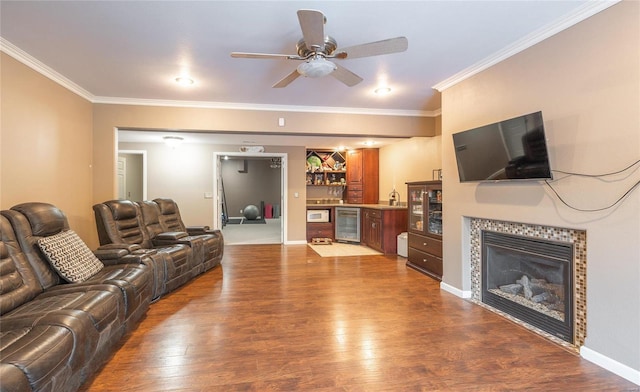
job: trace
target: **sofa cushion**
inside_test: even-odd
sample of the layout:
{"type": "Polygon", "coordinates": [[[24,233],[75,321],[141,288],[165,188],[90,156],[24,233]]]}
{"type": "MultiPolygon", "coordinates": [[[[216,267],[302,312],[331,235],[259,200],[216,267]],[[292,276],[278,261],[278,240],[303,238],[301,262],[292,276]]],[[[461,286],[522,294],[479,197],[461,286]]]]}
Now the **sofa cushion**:
{"type": "Polygon", "coordinates": [[[95,256],[78,235],[72,230],[67,230],[54,235],[38,239],[38,244],[47,259],[62,278],[69,282],[75,283],[85,281],[100,271],[104,266],[95,256]]]}

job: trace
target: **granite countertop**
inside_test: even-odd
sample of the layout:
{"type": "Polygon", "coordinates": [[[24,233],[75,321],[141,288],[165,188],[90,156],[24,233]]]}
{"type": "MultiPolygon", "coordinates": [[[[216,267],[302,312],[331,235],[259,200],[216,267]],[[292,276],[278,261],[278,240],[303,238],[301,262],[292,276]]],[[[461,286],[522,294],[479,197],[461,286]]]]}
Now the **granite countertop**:
{"type": "Polygon", "coordinates": [[[400,210],[407,209],[407,205],[401,205],[391,206],[387,204],[344,204],[328,203],[322,204],[312,203],[308,203],[306,208],[317,208],[340,207],[361,208],[365,208],[381,210],[400,210]]]}

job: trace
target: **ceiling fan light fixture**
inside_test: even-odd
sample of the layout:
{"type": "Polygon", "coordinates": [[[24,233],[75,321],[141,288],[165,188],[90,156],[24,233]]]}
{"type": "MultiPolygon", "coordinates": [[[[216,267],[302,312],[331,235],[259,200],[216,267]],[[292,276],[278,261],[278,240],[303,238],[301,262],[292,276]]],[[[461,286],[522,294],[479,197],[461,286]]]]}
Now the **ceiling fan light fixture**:
{"type": "Polygon", "coordinates": [[[297,71],[302,75],[306,77],[317,78],[323,77],[328,75],[337,69],[336,65],[322,57],[316,57],[302,63],[297,67],[297,71]]]}

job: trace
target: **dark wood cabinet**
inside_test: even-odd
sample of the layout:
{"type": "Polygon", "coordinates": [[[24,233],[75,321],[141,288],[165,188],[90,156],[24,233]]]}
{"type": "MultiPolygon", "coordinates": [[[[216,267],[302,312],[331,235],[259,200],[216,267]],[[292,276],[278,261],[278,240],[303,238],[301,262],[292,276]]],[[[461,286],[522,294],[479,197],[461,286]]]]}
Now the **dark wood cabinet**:
{"type": "Polygon", "coordinates": [[[442,188],[441,181],[407,182],[408,208],[408,256],[407,265],[438,280],[442,279],[443,268],[442,263],[442,188]]]}
{"type": "Polygon", "coordinates": [[[316,208],[308,207],[307,210],[320,209],[330,209],[329,222],[307,222],[306,227],[306,232],[307,242],[311,242],[313,238],[327,238],[334,239],[334,232],[335,228],[334,224],[335,218],[335,208],[320,207],[316,208]]]}
{"type": "Polygon", "coordinates": [[[379,149],[360,149],[350,151],[346,154],[346,161],[347,203],[356,204],[379,204],[379,149]]]}
{"type": "Polygon", "coordinates": [[[406,230],[407,224],[407,209],[378,209],[362,208],[362,224],[361,231],[362,235],[361,242],[366,245],[385,254],[397,254],[397,236],[406,230]]]}

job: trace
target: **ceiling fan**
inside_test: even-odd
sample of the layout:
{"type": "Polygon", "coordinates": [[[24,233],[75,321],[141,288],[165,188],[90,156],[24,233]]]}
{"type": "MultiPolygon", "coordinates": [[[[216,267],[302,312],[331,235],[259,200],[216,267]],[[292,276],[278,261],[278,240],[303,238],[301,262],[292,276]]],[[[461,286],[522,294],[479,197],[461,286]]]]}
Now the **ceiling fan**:
{"type": "Polygon", "coordinates": [[[308,77],[316,78],[331,75],[346,85],[351,87],[359,83],[364,79],[329,59],[348,59],[375,56],[406,51],[408,47],[408,41],[406,37],[399,37],[337,49],[337,41],[324,33],[324,26],[326,19],[322,12],[315,10],[303,10],[297,11],[299,21],[303,36],[296,45],[297,55],[236,52],[232,52],[231,57],[238,58],[298,60],[303,62],[289,74],[272,86],[276,88],[284,88],[301,75],[308,77]]]}

